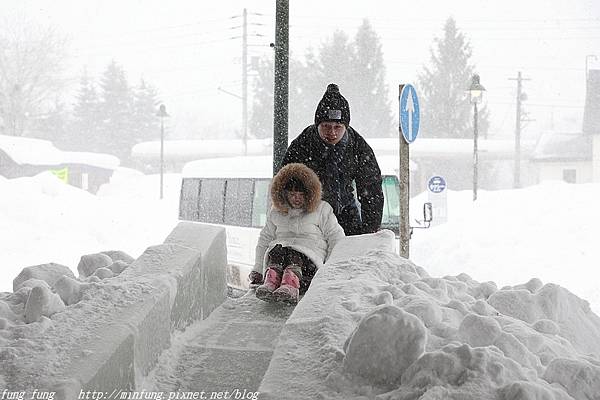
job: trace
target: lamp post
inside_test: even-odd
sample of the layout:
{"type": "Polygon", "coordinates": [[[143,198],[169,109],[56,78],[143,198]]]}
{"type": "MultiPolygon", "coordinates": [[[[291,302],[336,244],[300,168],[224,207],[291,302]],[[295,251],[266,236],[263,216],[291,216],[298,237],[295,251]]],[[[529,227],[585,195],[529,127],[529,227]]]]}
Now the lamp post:
{"type": "Polygon", "coordinates": [[[163,200],[163,186],[164,164],[164,117],[169,117],[169,115],[166,111],[166,108],[164,104],[161,104],[156,115],[160,117],[161,127],[160,154],[160,199],[163,200]]]}
{"type": "Polygon", "coordinates": [[[474,74],[472,78],[472,82],[469,89],[470,100],[474,108],[474,136],[473,159],[473,201],[477,200],[478,172],[478,105],[481,101],[483,93],[486,89],[480,84],[480,75],[474,74]]]}

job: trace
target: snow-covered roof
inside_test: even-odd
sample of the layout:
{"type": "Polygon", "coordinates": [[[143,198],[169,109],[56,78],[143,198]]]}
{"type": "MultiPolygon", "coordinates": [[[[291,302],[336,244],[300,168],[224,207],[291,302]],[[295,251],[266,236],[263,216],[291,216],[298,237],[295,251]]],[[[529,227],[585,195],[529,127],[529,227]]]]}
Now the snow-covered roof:
{"type": "Polygon", "coordinates": [[[63,163],[69,163],[84,164],[109,169],[115,169],[120,165],[120,160],[115,156],[107,154],[100,153],[84,152],[69,152],[66,151],[62,152],[63,158],[63,163]]]}
{"type": "Polygon", "coordinates": [[[116,169],[120,163],[118,158],[111,155],[98,153],[62,151],[55,147],[50,141],[46,140],[3,135],[0,135],[0,150],[4,151],[12,160],[19,164],[39,165],[84,164],[109,169],[116,169]]]}
{"type": "Polygon", "coordinates": [[[579,133],[546,133],[541,135],[536,146],[531,158],[534,161],[582,161],[591,160],[592,156],[592,136],[579,133]]]}
{"type": "MultiPolygon", "coordinates": [[[[237,157],[227,157],[206,159],[193,161],[185,164],[182,170],[182,177],[187,178],[192,177],[215,178],[271,178],[273,175],[273,161],[272,156],[241,156],[237,157]]],[[[399,161],[397,156],[383,156],[377,155],[377,160],[383,174],[387,175],[398,174],[399,161]]],[[[411,161],[410,166],[410,170],[417,170],[417,165],[411,161]]]]}
{"type": "MultiPolygon", "coordinates": [[[[414,142],[410,144],[410,154],[411,158],[433,157],[443,157],[445,156],[454,158],[463,157],[472,157],[474,143],[473,139],[463,139],[417,138],[414,142]]],[[[480,159],[514,159],[514,140],[486,139],[478,138],[478,155],[480,159]]],[[[373,149],[377,155],[384,154],[398,154],[399,144],[399,138],[366,138],[366,140],[373,149]]],[[[521,150],[524,157],[528,157],[532,152],[536,143],[532,141],[521,141],[521,150]]]]}
{"type": "MultiPolygon", "coordinates": [[[[231,139],[227,140],[215,139],[205,140],[164,140],[164,155],[165,159],[188,161],[195,159],[242,156],[244,152],[244,145],[242,139],[231,139]]],[[[471,158],[473,151],[473,139],[455,139],[419,138],[410,145],[410,152],[411,158],[436,157],[461,157],[471,158]]],[[[478,141],[479,155],[480,159],[512,159],[514,155],[514,140],[485,139],[481,138],[478,141]]],[[[385,155],[397,155],[399,151],[399,138],[365,138],[378,157],[385,155]]],[[[141,142],[132,148],[132,157],[140,159],[158,159],[160,152],[160,141],[141,142]]],[[[272,138],[267,139],[252,139],[247,142],[247,155],[272,155],[272,138]]],[[[526,157],[532,153],[535,146],[535,141],[521,141],[522,154],[526,157]]]]}
{"type": "Polygon", "coordinates": [[[240,156],[238,157],[233,157],[213,158],[194,161],[185,164],[182,170],[182,177],[226,178],[271,178],[273,175],[273,164],[272,157],[266,156],[240,156]]]}
{"type": "MultiPolygon", "coordinates": [[[[245,151],[244,146],[244,142],[240,139],[207,139],[203,140],[164,140],[163,156],[168,159],[177,158],[202,158],[229,157],[243,155],[245,151]]],[[[131,153],[132,157],[144,159],[154,159],[160,152],[160,141],[149,141],[139,143],[133,146],[131,153]]],[[[253,139],[246,142],[247,149],[246,154],[253,155],[267,154],[272,151],[272,139],[253,139]]]]}

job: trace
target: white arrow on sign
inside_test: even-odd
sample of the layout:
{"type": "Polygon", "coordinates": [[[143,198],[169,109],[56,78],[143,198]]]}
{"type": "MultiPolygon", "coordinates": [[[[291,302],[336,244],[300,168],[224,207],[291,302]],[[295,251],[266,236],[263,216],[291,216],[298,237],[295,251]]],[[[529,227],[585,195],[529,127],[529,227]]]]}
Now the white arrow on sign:
{"type": "Polygon", "coordinates": [[[413,125],[412,120],[413,114],[415,110],[414,105],[412,94],[412,89],[409,87],[407,102],[404,110],[408,112],[408,135],[409,141],[410,141],[414,140],[413,135],[413,125]]]}

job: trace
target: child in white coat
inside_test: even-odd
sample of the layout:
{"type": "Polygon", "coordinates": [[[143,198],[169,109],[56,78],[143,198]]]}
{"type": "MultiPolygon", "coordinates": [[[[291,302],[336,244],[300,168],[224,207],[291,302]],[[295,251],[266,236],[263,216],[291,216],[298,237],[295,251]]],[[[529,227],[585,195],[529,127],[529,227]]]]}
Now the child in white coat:
{"type": "Polygon", "coordinates": [[[321,184],[318,177],[311,169],[300,163],[291,163],[282,168],[272,180],[270,191],[272,207],[268,214],[266,223],[260,234],[256,250],[255,266],[250,276],[251,284],[262,283],[264,274],[264,283],[256,289],[256,297],[266,301],[282,301],[293,304],[298,302],[299,294],[305,292],[316,270],[323,265],[336,243],[345,236],[329,204],[321,199],[321,184]]]}

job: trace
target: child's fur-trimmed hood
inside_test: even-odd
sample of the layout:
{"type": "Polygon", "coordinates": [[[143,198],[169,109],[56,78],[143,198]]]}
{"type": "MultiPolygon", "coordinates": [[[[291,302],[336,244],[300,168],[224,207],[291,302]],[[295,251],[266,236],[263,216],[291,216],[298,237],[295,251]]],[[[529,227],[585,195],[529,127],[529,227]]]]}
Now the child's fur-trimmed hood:
{"type": "Polygon", "coordinates": [[[286,198],[286,194],[284,188],[286,184],[291,178],[295,178],[301,181],[307,190],[306,197],[306,211],[309,213],[315,211],[320,203],[321,199],[321,184],[319,178],[313,170],[301,163],[291,163],[281,168],[272,180],[270,193],[273,206],[280,212],[285,213],[289,212],[290,206],[286,198]]]}

